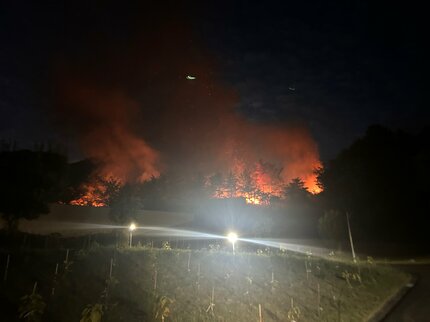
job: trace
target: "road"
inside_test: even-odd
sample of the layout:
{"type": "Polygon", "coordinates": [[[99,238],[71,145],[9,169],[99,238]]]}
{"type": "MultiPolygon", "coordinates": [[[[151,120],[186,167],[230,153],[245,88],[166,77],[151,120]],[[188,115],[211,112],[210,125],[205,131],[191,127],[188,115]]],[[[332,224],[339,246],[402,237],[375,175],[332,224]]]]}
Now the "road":
{"type": "Polygon", "coordinates": [[[417,277],[417,281],[415,287],[410,290],[404,297],[394,308],[383,321],[386,322],[430,322],[430,265],[400,265],[395,267],[402,270],[403,270],[412,274],[417,277]]]}

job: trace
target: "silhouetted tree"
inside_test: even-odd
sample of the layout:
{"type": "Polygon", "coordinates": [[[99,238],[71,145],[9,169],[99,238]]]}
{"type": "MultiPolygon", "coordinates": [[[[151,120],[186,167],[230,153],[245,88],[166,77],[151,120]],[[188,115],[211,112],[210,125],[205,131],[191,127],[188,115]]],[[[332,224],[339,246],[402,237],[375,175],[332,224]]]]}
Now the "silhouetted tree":
{"type": "Polygon", "coordinates": [[[208,186],[209,194],[210,196],[214,196],[218,197],[222,195],[223,178],[222,177],[221,173],[218,172],[209,177],[208,182],[209,182],[208,186]]]}
{"type": "Polygon", "coordinates": [[[101,192],[104,200],[106,201],[106,206],[110,206],[116,202],[119,199],[122,186],[120,181],[119,180],[114,178],[115,177],[110,177],[108,178],[99,178],[99,180],[103,187],[103,191],[101,192]]]}
{"type": "Polygon", "coordinates": [[[228,197],[231,198],[237,197],[236,196],[237,191],[238,187],[238,180],[234,173],[230,171],[225,181],[225,185],[228,193],[228,197]]]}
{"type": "Polygon", "coordinates": [[[319,174],[318,179],[324,190],[322,196],[326,209],[338,209],[343,212],[348,211],[351,215],[351,222],[356,232],[356,236],[368,239],[372,237],[379,239],[399,239],[408,240],[415,239],[424,225],[425,219],[430,210],[430,204],[427,197],[428,193],[429,172],[428,167],[430,160],[429,156],[428,131],[415,135],[408,134],[401,131],[393,131],[381,126],[370,126],[364,137],[356,141],[348,148],[343,151],[333,160],[325,165],[324,169],[319,174]]]}
{"type": "Polygon", "coordinates": [[[244,169],[246,170],[243,170],[239,177],[239,183],[240,181],[241,185],[239,188],[241,192],[251,198],[256,198],[259,196],[259,192],[257,187],[256,187],[254,179],[250,170],[248,169],[244,169]]]}
{"type": "Polygon", "coordinates": [[[132,221],[138,211],[143,209],[143,203],[139,191],[139,184],[126,184],[118,189],[115,194],[110,201],[110,208],[109,215],[112,221],[118,224],[122,225],[127,224],[132,221]]]}
{"type": "Polygon", "coordinates": [[[157,178],[153,177],[152,179],[141,184],[139,191],[145,209],[158,210],[167,210],[163,208],[168,200],[168,191],[169,181],[165,174],[164,174],[157,178]]]}
{"type": "Polygon", "coordinates": [[[66,188],[61,191],[60,201],[68,205],[72,200],[80,199],[86,192],[84,184],[98,180],[96,179],[93,174],[96,171],[97,167],[95,163],[89,159],[85,159],[80,161],[71,163],[68,164],[66,184],[66,188]]]}
{"type": "Polygon", "coordinates": [[[311,194],[307,189],[305,186],[303,181],[299,178],[294,178],[285,186],[284,191],[284,195],[288,202],[305,202],[311,195],[311,194]]]}
{"type": "Polygon", "coordinates": [[[6,151],[0,152],[0,211],[2,218],[7,222],[7,227],[11,230],[16,229],[19,219],[36,219],[40,214],[49,213],[49,208],[48,203],[58,201],[60,193],[64,187],[67,169],[67,163],[65,157],[56,153],[39,151],[19,150],[21,151],[6,151]]]}
{"type": "Polygon", "coordinates": [[[318,210],[313,196],[306,188],[303,181],[299,178],[294,178],[286,185],[283,192],[284,194],[284,208],[285,214],[289,221],[288,227],[286,227],[286,235],[290,236],[293,234],[304,236],[305,235],[312,237],[317,236],[317,230],[318,210]]]}

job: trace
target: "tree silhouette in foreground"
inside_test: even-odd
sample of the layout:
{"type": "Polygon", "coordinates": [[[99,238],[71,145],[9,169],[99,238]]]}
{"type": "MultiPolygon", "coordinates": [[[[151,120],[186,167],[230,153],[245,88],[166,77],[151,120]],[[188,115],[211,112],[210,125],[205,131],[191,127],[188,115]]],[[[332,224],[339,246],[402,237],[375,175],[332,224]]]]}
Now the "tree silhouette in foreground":
{"type": "Polygon", "coordinates": [[[0,212],[2,217],[5,221],[9,230],[17,229],[19,219],[34,219],[41,215],[49,212],[49,203],[58,200],[60,191],[65,183],[67,168],[67,162],[64,156],[51,152],[22,150],[20,151],[4,151],[0,152],[0,212]]]}
{"type": "Polygon", "coordinates": [[[393,131],[381,126],[370,126],[364,137],[356,141],[329,163],[320,171],[318,179],[324,190],[321,196],[326,210],[334,209],[344,213],[348,211],[351,215],[351,221],[357,237],[391,240],[416,240],[425,235],[425,219],[429,212],[428,193],[429,174],[428,167],[430,161],[429,144],[429,130],[414,135],[399,131],[393,131]]]}

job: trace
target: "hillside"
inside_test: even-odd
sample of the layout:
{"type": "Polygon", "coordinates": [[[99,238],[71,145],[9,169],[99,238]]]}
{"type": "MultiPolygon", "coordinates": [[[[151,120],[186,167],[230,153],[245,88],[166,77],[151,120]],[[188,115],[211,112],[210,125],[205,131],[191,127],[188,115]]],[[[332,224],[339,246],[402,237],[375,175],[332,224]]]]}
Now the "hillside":
{"type": "MultiPolygon", "coordinates": [[[[70,251],[66,262],[66,251],[31,251],[11,253],[7,281],[3,283],[0,292],[3,317],[7,317],[7,321],[18,321],[19,300],[23,295],[32,293],[35,281],[37,284],[36,292],[42,296],[46,306],[43,315],[43,321],[79,322],[82,312],[88,304],[95,315],[98,308],[103,308],[102,321],[161,321],[161,316],[165,314],[165,321],[259,321],[259,305],[263,321],[363,321],[384,303],[387,298],[408,281],[409,275],[367,262],[358,266],[289,253],[260,251],[256,254],[239,253],[234,256],[230,253],[207,250],[201,251],[171,250],[166,243],[164,249],[154,249],[142,247],[133,249],[93,248],[87,251],[70,251]],[[54,274],[58,262],[58,276],[54,274]]],[[[6,255],[1,253],[1,265],[3,269],[6,255]]]]}

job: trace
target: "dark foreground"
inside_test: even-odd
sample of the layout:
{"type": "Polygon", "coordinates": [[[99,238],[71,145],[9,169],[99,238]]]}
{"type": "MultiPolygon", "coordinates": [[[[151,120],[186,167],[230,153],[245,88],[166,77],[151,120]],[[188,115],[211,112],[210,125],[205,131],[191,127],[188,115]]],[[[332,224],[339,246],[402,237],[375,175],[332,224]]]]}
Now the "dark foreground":
{"type": "MultiPolygon", "coordinates": [[[[409,276],[385,266],[364,263],[360,266],[289,253],[239,253],[234,256],[230,252],[174,250],[166,243],[162,249],[139,247],[123,249],[98,247],[85,250],[71,250],[68,256],[66,249],[12,252],[7,280],[2,282],[0,290],[1,321],[19,321],[19,315],[31,313],[41,321],[69,322],[84,321],[100,321],[100,319],[84,319],[97,315],[103,321],[161,321],[163,314],[167,321],[247,321],[257,321],[261,318],[265,321],[345,321],[364,321],[382,306],[384,302],[408,280],[409,276]]],[[[3,268],[6,253],[1,252],[3,268]]]]}
{"type": "Polygon", "coordinates": [[[421,322],[430,321],[430,265],[407,265],[403,266],[399,266],[397,267],[417,277],[417,281],[416,284],[393,309],[384,320],[384,322],[421,322]]]}

